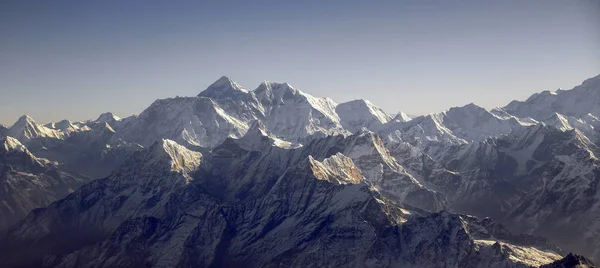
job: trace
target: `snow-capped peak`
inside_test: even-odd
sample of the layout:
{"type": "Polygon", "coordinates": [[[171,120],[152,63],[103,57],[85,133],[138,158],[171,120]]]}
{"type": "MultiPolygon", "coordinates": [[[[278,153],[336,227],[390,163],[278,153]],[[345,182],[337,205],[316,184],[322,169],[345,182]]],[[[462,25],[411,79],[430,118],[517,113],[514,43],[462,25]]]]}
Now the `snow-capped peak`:
{"type": "Polygon", "coordinates": [[[569,90],[545,91],[531,95],[526,101],[512,101],[504,108],[507,112],[518,117],[530,117],[539,120],[550,117],[552,113],[557,112],[563,115],[572,116],[579,118],[583,117],[589,113],[595,116],[600,116],[600,75],[595,77],[587,79],[580,85],[569,90]]]}
{"type": "Polygon", "coordinates": [[[412,118],[404,112],[401,111],[397,113],[391,121],[400,122],[407,122],[411,120],[412,120],[412,118]]]}
{"type": "Polygon", "coordinates": [[[35,120],[27,115],[22,115],[17,121],[8,131],[7,136],[11,136],[17,139],[22,140],[26,140],[43,137],[53,138],[60,139],[64,138],[64,134],[59,131],[45,127],[36,123],[35,120]]]}
{"type": "Polygon", "coordinates": [[[22,115],[13,125],[11,128],[22,128],[27,126],[36,125],[38,125],[37,124],[33,118],[28,115],[22,115]]]}
{"type": "Polygon", "coordinates": [[[372,104],[369,100],[359,99],[337,105],[336,110],[343,124],[353,132],[358,130],[362,127],[375,128],[375,130],[391,120],[391,116],[386,113],[381,109],[372,104]]]}
{"type": "Polygon", "coordinates": [[[258,87],[258,88],[253,91],[255,93],[259,100],[279,100],[288,99],[298,94],[304,95],[304,93],[296,89],[292,86],[286,82],[282,83],[275,82],[271,81],[263,81],[258,87]]]}
{"type": "Polygon", "coordinates": [[[110,123],[115,121],[119,121],[122,119],[110,112],[107,112],[102,114],[96,120],[96,122],[105,122],[110,123]]]}
{"type": "Polygon", "coordinates": [[[222,77],[209,86],[206,90],[203,91],[197,96],[202,97],[208,97],[216,99],[229,98],[236,98],[241,96],[245,96],[248,92],[248,91],[228,77],[222,75],[222,77]]]}

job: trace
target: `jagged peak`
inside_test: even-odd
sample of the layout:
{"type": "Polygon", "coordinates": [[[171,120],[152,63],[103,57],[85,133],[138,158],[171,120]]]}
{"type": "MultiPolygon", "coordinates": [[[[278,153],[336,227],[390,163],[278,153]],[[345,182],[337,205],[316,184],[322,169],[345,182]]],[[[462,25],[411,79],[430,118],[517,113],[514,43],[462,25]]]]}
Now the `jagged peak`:
{"type": "Polygon", "coordinates": [[[311,156],[309,156],[309,161],[311,169],[316,178],[338,184],[358,184],[362,181],[363,177],[359,169],[357,168],[352,160],[341,153],[338,153],[321,161],[316,160],[311,156]]]}
{"type": "Polygon", "coordinates": [[[386,113],[381,109],[370,102],[370,101],[362,99],[358,99],[336,105],[336,112],[343,121],[350,124],[351,126],[355,127],[356,123],[361,124],[367,127],[377,127],[363,124],[370,124],[375,120],[380,124],[384,124],[389,122],[391,120],[391,116],[386,113]]]}
{"type": "Polygon", "coordinates": [[[208,97],[217,99],[228,98],[236,98],[243,95],[247,95],[248,91],[238,84],[226,76],[223,76],[220,78],[199,94],[198,97],[208,97]]]}
{"type": "Polygon", "coordinates": [[[282,83],[264,80],[253,92],[260,98],[265,98],[265,97],[270,99],[275,98],[282,98],[287,93],[293,95],[298,95],[296,94],[304,95],[304,93],[290,85],[289,83],[285,82],[282,83]]]}
{"type": "Polygon", "coordinates": [[[5,152],[9,152],[16,151],[23,152],[27,151],[27,148],[23,145],[16,139],[12,137],[8,136],[1,140],[2,146],[5,152]]]}
{"type": "Polygon", "coordinates": [[[11,128],[19,128],[24,127],[30,125],[37,125],[37,124],[33,118],[28,115],[22,115],[13,125],[11,128]]]}
{"type": "Polygon", "coordinates": [[[392,120],[392,121],[399,122],[407,122],[412,120],[412,118],[404,112],[401,111],[397,113],[392,120]]]}

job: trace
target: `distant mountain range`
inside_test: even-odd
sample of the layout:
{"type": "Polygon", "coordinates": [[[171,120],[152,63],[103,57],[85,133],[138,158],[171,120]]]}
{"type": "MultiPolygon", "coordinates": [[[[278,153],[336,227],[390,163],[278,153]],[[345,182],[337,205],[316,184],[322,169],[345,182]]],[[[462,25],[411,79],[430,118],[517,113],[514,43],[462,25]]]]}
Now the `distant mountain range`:
{"type": "Polygon", "coordinates": [[[593,260],[600,261],[600,150],[600,75],[571,90],[546,91],[489,111],[472,103],[435,114],[411,117],[402,112],[388,114],[367,100],[356,100],[339,104],[330,99],[313,97],[287,84],[265,81],[254,90],[247,90],[227,77],[220,78],[197,96],[157,100],[138,115],[122,119],[108,112],[86,122],[64,121],[42,125],[23,115],[12,127],[0,127],[0,259],[10,267],[405,267],[591,267],[593,260]]]}

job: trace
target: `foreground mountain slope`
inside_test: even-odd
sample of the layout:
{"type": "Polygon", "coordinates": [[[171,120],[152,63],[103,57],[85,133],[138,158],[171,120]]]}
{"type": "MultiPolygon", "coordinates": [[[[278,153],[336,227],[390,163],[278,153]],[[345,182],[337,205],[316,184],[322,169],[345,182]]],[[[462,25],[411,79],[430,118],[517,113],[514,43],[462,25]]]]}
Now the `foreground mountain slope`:
{"type": "Polygon", "coordinates": [[[338,152],[327,157],[306,155],[314,149],[304,147],[292,149],[272,145],[248,150],[245,142],[229,139],[209,153],[203,154],[189,150],[169,140],[164,140],[141,152],[137,153],[108,178],[94,181],[45,209],[36,210],[0,238],[0,257],[7,263],[31,266],[66,267],[138,267],[144,266],[161,267],[302,267],[313,265],[324,267],[354,266],[359,267],[394,267],[398,266],[441,267],[522,267],[547,263],[560,259],[550,246],[539,240],[516,239],[474,218],[444,212],[433,214],[418,209],[404,208],[381,195],[365,181],[351,159],[338,152]],[[524,250],[537,253],[531,256],[515,254],[524,250]],[[490,242],[503,235],[503,239],[516,241],[490,242]]]}
{"type": "Polygon", "coordinates": [[[600,242],[600,234],[599,215],[600,203],[598,197],[598,185],[600,181],[600,161],[589,151],[585,149],[580,149],[569,155],[558,155],[549,163],[540,176],[540,183],[534,185],[528,195],[524,196],[524,201],[506,217],[513,229],[547,237],[566,248],[595,259],[600,259],[600,250],[596,247],[600,242]]]}

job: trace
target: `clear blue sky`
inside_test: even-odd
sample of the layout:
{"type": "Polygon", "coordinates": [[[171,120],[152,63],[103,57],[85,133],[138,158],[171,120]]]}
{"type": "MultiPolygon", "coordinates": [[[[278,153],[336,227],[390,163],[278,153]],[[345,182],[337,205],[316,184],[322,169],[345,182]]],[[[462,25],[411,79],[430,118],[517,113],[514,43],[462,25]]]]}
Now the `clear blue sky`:
{"type": "Polygon", "coordinates": [[[404,111],[415,114],[435,112],[472,102],[488,108],[506,104],[513,99],[522,99],[543,89],[570,88],[593,76],[600,74],[600,0],[429,1],[115,1],[52,1],[4,0],[0,2],[0,123],[11,125],[21,114],[28,114],[41,123],[63,119],[78,120],[96,118],[101,112],[110,111],[122,117],[139,113],[157,98],[196,95],[220,76],[227,75],[248,89],[254,89],[262,80],[285,81],[314,96],[327,96],[339,102],[360,98],[368,99],[388,112],[404,111]]]}

